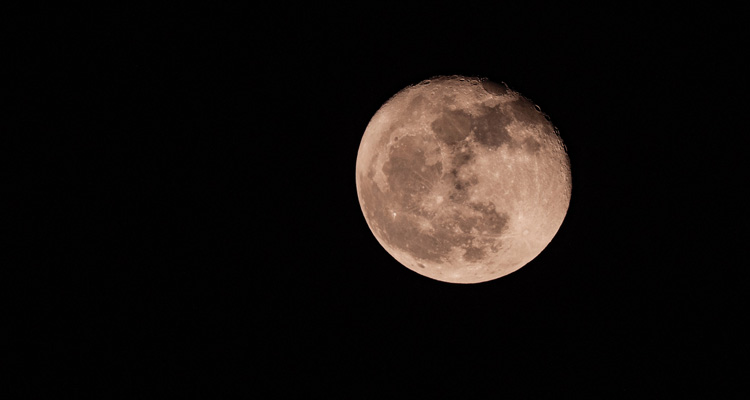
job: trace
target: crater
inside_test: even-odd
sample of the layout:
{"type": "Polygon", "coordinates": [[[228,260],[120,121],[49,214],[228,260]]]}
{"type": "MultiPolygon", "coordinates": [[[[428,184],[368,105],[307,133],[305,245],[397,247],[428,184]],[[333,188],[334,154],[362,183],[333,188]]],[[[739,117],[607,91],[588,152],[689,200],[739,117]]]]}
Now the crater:
{"type": "Polygon", "coordinates": [[[482,82],[482,87],[490,94],[496,96],[500,96],[504,95],[508,93],[508,89],[505,85],[501,85],[494,82],[488,81],[490,80],[486,80],[482,82]]]}

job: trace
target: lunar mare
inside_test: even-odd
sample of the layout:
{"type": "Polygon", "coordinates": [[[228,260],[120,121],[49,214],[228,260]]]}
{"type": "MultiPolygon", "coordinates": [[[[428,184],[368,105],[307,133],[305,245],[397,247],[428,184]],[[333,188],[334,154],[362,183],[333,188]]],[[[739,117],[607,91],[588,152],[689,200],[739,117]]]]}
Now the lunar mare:
{"type": "Polygon", "coordinates": [[[517,270],[536,257],[548,245],[559,229],[568,209],[571,193],[570,163],[562,141],[555,127],[532,102],[506,86],[496,84],[484,79],[450,76],[434,78],[403,89],[381,107],[368,124],[360,144],[356,166],[356,184],[360,205],[369,227],[380,244],[400,263],[419,274],[441,281],[456,283],[475,283],[495,279],[517,270]]]}

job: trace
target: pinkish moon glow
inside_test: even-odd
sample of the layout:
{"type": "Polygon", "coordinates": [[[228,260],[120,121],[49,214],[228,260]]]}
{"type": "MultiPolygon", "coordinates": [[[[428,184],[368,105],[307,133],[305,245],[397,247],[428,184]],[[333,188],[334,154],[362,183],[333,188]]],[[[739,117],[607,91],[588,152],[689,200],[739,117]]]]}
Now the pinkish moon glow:
{"type": "Polygon", "coordinates": [[[450,283],[476,283],[496,279],[517,270],[539,255],[557,233],[567,212],[571,194],[570,163],[562,141],[556,129],[539,109],[529,100],[505,86],[484,79],[451,76],[434,78],[403,89],[381,107],[368,124],[359,148],[356,167],[356,186],[361,207],[369,227],[380,244],[399,262],[413,271],[430,278],[450,283]]]}

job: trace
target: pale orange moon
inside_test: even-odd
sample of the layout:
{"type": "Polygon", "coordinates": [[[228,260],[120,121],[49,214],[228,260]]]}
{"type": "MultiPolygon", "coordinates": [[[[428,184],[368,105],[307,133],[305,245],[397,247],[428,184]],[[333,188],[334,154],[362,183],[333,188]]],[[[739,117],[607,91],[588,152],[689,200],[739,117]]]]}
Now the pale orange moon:
{"type": "Polygon", "coordinates": [[[369,227],[380,244],[399,262],[413,271],[430,278],[450,283],[476,283],[492,280],[514,272],[539,255],[555,236],[567,212],[571,194],[570,162],[558,131],[533,102],[506,87],[484,79],[450,76],[433,78],[403,89],[384,104],[370,120],[360,144],[356,165],[356,184],[360,205],[369,227]]]}

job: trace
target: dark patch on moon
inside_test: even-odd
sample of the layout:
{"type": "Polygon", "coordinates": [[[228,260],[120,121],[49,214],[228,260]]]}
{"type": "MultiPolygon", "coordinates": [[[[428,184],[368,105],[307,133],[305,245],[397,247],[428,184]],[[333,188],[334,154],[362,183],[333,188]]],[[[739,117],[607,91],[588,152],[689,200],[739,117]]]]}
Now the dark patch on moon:
{"type": "Polygon", "coordinates": [[[467,248],[463,255],[464,260],[473,262],[482,260],[485,255],[484,249],[472,246],[467,248]]]}
{"type": "Polygon", "coordinates": [[[482,114],[471,119],[471,129],[477,142],[492,149],[495,149],[506,143],[510,143],[512,139],[507,127],[512,121],[511,117],[505,113],[503,109],[499,107],[482,107],[482,114]]]}
{"type": "Polygon", "coordinates": [[[471,116],[466,112],[459,110],[451,110],[445,109],[441,115],[432,122],[431,127],[437,138],[444,143],[450,145],[454,145],[460,142],[470,135],[470,130],[472,122],[471,116]]]}
{"type": "Polygon", "coordinates": [[[417,203],[421,197],[429,191],[442,174],[442,163],[438,162],[432,165],[426,165],[425,149],[426,145],[423,140],[413,136],[407,136],[390,147],[388,160],[384,164],[382,170],[387,179],[390,191],[400,198],[397,203],[409,208],[417,203]]]}
{"type": "Polygon", "coordinates": [[[482,87],[490,94],[496,96],[500,96],[504,95],[508,93],[508,89],[505,85],[501,85],[487,80],[482,82],[482,87]]]}
{"type": "Polygon", "coordinates": [[[478,203],[470,203],[469,206],[482,214],[482,218],[479,219],[476,227],[479,232],[495,235],[501,235],[505,230],[509,219],[507,214],[498,212],[493,202],[483,203],[478,203]]]}
{"type": "Polygon", "coordinates": [[[474,154],[468,147],[466,143],[459,149],[453,149],[448,160],[450,167],[449,173],[442,178],[453,186],[449,193],[449,199],[454,202],[460,202],[464,200],[468,197],[467,188],[472,185],[478,183],[478,177],[472,176],[467,179],[459,174],[459,170],[466,165],[470,163],[474,156],[474,154]]]}
{"type": "Polygon", "coordinates": [[[453,161],[452,165],[457,168],[459,168],[469,163],[474,157],[474,152],[469,149],[469,148],[465,146],[453,154],[453,161]]]}
{"type": "Polygon", "coordinates": [[[538,141],[533,138],[529,137],[523,141],[522,148],[528,153],[532,154],[537,153],[541,149],[541,145],[538,141]]]}
{"type": "Polygon", "coordinates": [[[454,176],[455,181],[453,184],[453,188],[449,194],[449,199],[456,203],[462,203],[468,199],[469,195],[468,187],[469,187],[478,183],[478,178],[475,176],[473,176],[468,179],[460,179],[454,176]]]}
{"type": "Polygon", "coordinates": [[[465,181],[460,180],[453,184],[453,188],[448,195],[448,199],[455,203],[462,203],[469,198],[469,194],[467,190],[469,183],[465,181]]]}
{"type": "Polygon", "coordinates": [[[450,200],[457,203],[461,202],[467,199],[468,195],[464,192],[458,191],[454,191],[449,194],[449,200],[450,200]]]}
{"type": "Polygon", "coordinates": [[[472,216],[468,216],[458,213],[455,218],[457,225],[462,232],[466,233],[470,233],[472,229],[476,226],[479,220],[478,217],[472,216]]]}
{"type": "Polygon", "coordinates": [[[452,106],[456,104],[456,96],[454,95],[445,95],[447,96],[443,96],[442,99],[441,103],[448,106],[452,106]]]}
{"type": "Polygon", "coordinates": [[[544,115],[532,102],[527,99],[521,97],[512,103],[509,108],[512,112],[515,119],[519,122],[529,125],[543,125],[547,126],[551,124],[544,115]]]}
{"type": "Polygon", "coordinates": [[[471,240],[471,236],[467,234],[460,234],[444,229],[437,229],[430,232],[426,232],[419,229],[417,222],[414,217],[408,215],[404,217],[405,221],[393,227],[397,229],[396,234],[391,234],[392,241],[390,242],[398,248],[404,248],[399,244],[406,243],[408,246],[408,252],[418,258],[431,261],[440,262],[450,251],[452,247],[461,246],[467,243],[471,240]]]}
{"type": "Polygon", "coordinates": [[[423,269],[427,268],[421,263],[417,263],[417,266],[423,269]]]}

